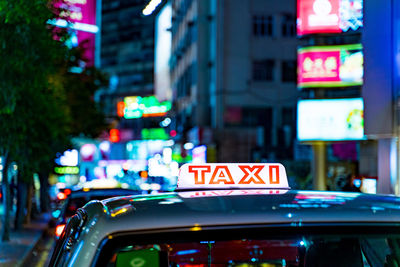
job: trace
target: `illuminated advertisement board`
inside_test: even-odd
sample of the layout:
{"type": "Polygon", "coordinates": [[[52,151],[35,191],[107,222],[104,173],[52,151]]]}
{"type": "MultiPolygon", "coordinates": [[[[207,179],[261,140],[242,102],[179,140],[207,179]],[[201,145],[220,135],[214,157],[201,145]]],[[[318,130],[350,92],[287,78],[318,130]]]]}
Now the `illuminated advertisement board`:
{"type": "Polygon", "coordinates": [[[363,26],[363,0],[297,0],[297,31],[298,35],[312,34],[317,33],[337,33],[346,32],[350,30],[356,30],[363,26]]]}
{"type": "Polygon", "coordinates": [[[302,100],[299,101],[297,107],[297,139],[300,141],[330,141],[353,140],[359,140],[364,139],[364,111],[362,98],[354,98],[352,99],[324,99],[302,100]]]}
{"type": "Polygon", "coordinates": [[[145,117],[153,117],[162,116],[166,115],[171,108],[171,101],[165,101],[160,103],[155,96],[141,97],[137,96],[124,97],[124,102],[118,102],[117,107],[117,111],[118,115],[127,119],[131,119],[145,117]]]}
{"type": "Polygon", "coordinates": [[[54,168],[54,172],[57,174],[63,174],[61,175],[68,174],[72,174],[70,175],[79,174],[79,167],[73,166],[63,166],[61,167],[56,167],[54,168]]]}
{"type": "Polygon", "coordinates": [[[60,18],[66,18],[64,19],[58,19],[53,21],[49,21],[49,23],[60,27],[72,29],[70,30],[71,37],[67,44],[74,47],[80,45],[84,50],[84,56],[87,66],[94,66],[95,40],[95,35],[98,31],[98,28],[96,24],[96,0],[65,0],[61,3],[55,5],[65,10],[60,13],[60,18]]]}
{"type": "Polygon", "coordinates": [[[146,129],[146,128],[141,130],[141,134],[142,140],[166,140],[170,138],[168,134],[166,132],[164,128],[154,128],[146,129]]]}
{"type": "Polygon", "coordinates": [[[302,48],[298,50],[298,87],[334,87],[355,86],[362,85],[364,72],[363,67],[363,59],[362,44],[353,44],[351,45],[327,46],[319,46],[302,48]]]}

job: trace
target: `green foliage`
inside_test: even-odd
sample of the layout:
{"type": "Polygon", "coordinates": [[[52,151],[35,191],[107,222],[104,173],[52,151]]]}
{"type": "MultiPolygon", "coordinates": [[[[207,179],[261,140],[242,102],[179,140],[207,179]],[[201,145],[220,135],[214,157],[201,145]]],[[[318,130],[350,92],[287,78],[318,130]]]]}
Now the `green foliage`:
{"type": "Polygon", "coordinates": [[[53,135],[53,130],[58,131],[57,126],[58,122],[54,122],[54,117],[65,117],[60,109],[48,110],[52,107],[65,104],[55,97],[55,90],[50,86],[49,78],[65,59],[67,49],[58,41],[54,40],[52,30],[46,23],[48,19],[52,19],[54,15],[48,7],[50,3],[44,0],[28,0],[10,1],[0,0],[0,53],[2,60],[0,66],[0,123],[3,133],[0,137],[0,154],[10,151],[10,157],[17,161],[22,165],[31,165],[32,155],[38,146],[44,143],[38,137],[45,139],[43,133],[51,127],[48,134],[53,135]]]}
{"type": "Polygon", "coordinates": [[[95,90],[105,83],[105,79],[96,69],[86,69],[80,74],[73,74],[69,72],[70,67],[79,63],[81,51],[67,49],[63,42],[69,38],[67,31],[48,25],[47,21],[55,18],[57,12],[54,8],[54,2],[46,0],[0,0],[0,54],[1,58],[0,69],[0,124],[2,131],[0,138],[0,156],[8,153],[11,159],[16,161],[27,177],[31,177],[30,173],[51,165],[56,152],[63,151],[69,144],[69,140],[72,135],[82,134],[95,137],[104,126],[102,114],[98,112],[92,97],[95,90]]]}
{"type": "MultiPolygon", "coordinates": [[[[66,89],[67,88],[66,94],[70,109],[70,114],[72,119],[71,124],[71,134],[74,136],[83,136],[94,138],[98,136],[106,127],[103,113],[99,110],[102,110],[94,100],[93,96],[96,91],[101,88],[107,86],[108,82],[106,75],[95,68],[92,67],[83,69],[81,73],[66,72],[64,76],[66,89]]],[[[73,67],[78,68],[81,64],[81,60],[83,52],[80,48],[71,50],[72,55],[69,64],[69,68],[73,67]]]]}

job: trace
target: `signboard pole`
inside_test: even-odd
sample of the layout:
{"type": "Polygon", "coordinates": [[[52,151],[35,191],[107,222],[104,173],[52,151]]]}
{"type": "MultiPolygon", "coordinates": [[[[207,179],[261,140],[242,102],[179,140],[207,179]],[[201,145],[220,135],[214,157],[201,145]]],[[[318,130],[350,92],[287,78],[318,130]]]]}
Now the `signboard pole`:
{"type": "MultiPolygon", "coordinates": [[[[313,152],[312,164],[313,190],[327,190],[326,181],[327,183],[327,151],[326,142],[322,141],[312,142],[312,152],[313,152]]],[[[314,92],[316,97],[321,98],[325,95],[323,90],[315,89],[314,92]]]]}
{"type": "Polygon", "coordinates": [[[327,151],[326,146],[326,142],[315,142],[312,144],[313,156],[312,165],[313,187],[314,190],[327,190],[326,182],[327,180],[327,175],[326,177],[327,170],[327,166],[326,162],[327,160],[326,153],[327,151]]]}

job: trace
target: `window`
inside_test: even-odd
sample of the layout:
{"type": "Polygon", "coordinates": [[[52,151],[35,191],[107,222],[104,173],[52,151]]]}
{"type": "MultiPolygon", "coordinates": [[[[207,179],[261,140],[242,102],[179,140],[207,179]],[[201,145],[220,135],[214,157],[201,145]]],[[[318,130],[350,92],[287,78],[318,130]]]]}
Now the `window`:
{"type": "Polygon", "coordinates": [[[261,108],[243,107],[242,110],[242,120],[241,125],[244,127],[255,127],[260,126],[264,129],[263,133],[264,137],[263,142],[266,146],[270,146],[272,139],[272,130],[271,132],[273,121],[273,112],[272,108],[261,108]]]}
{"type": "Polygon", "coordinates": [[[282,108],[282,125],[293,125],[295,121],[294,110],[293,108],[289,107],[286,107],[282,108]]]}
{"type": "Polygon", "coordinates": [[[273,78],[274,66],[274,61],[272,60],[259,60],[257,61],[253,61],[252,68],[253,66],[252,72],[253,80],[256,81],[273,81],[274,77],[273,78]]]}
{"type": "Polygon", "coordinates": [[[195,64],[191,64],[184,72],[178,80],[176,85],[177,91],[177,97],[181,97],[190,96],[190,90],[191,86],[195,83],[197,79],[196,68],[195,64]]]}
{"type": "Polygon", "coordinates": [[[253,35],[261,37],[262,36],[273,36],[273,17],[271,16],[253,16],[253,35]]]}
{"type": "Polygon", "coordinates": [[[282,22],[282,36],[287,37],[292,37],[296,35],[296,20],[294,16],[292,15],[283,15],[282,22]]]}
{"type": "Polygon", "coordinates": [[[391,233],[370,235],[359,231],[359,229],[338,227],[340,229],[318,229],[325,232],[287,234],[283,234],[282,230],[289,232],[285,229],[275,229],[280,235],[271,231],[272,229],[250,229],[242,227],[240,231],[234,230],[204,231],[200,233],[186,232],[162,233],[151,235],[131,235],[119,236],[108,240],[103,246],[97,259],[96,266],[103,266],[114,267],[127,266],[134,261],[142,262],[146,261],[151,266],[199,266],[203,267],[212,266],[272,266],[276,267],[291,266],[295,267],[326,266],[396,266],[391,264],[399,256],[398,252],[399,236],[391,233]],[[334,234],[326,230],[333,230],[334,234]],[[347,231],[353,229],[353,233],[347,231]]]}
{"type": "MultiPolygon", "coordinates": [[[[282,116],[281,123],[281,127],[279,127],[278,132],[278,144],[280,148],[290,148],[292,144],[294,137],[295,121],[294,109],[290,107],[284,107],[281,111],[282,116]]],[[[291,155],[289,154],[284,155],[284,149],[280,149],[280,155],[288,157],[291,155]]],[[[290,151],[291,154],[292,149],[289,149],[286,153],[290,151]]]]}
{"type": "Polygon", "coordinates": [[[297,70],[296,61],[292,60],[288,61],[283,61],[281,67],[281,80],[284,82],[296,82],[297,76],[297,70]]]}

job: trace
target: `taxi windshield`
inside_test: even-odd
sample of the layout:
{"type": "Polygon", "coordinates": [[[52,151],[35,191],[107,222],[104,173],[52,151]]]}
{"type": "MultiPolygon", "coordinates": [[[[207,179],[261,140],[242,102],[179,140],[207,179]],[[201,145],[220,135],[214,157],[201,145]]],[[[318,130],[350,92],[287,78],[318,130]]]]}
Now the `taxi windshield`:
{"type": "Polygon", "coordinates": [[[216,232],[209,236],[206,232],[202,235],[205,239],[190,240],[190,233],[180,236],[175,234],[164,239],[164,235],[159,235],[159,240],[153,242],[149,236],[145,237],[143,242],[139,239],[131,238],[129,243],[120,238],[116,247],[106,246],[102,249],[107,250],[108,254],[107,266],[119,267],[124,266],[174,266],[197,267],[215,267],[224,266],[251,267],[255,266],[276,267],[290,266],[295,267],[334,266],[397,266],[400,262],[400,234],[364,234],[350,233],[347,228],[346,233],[338,234],[316,234],[312,233],[299,235],[263,236],[260,230],[257,238],[250,233],[249,238],[233,238],[232,233],[222,233],[226,238],[220,239],[220,235],[216,232]],[[213,234],[216,239],[209,239],[213,234]]]}

